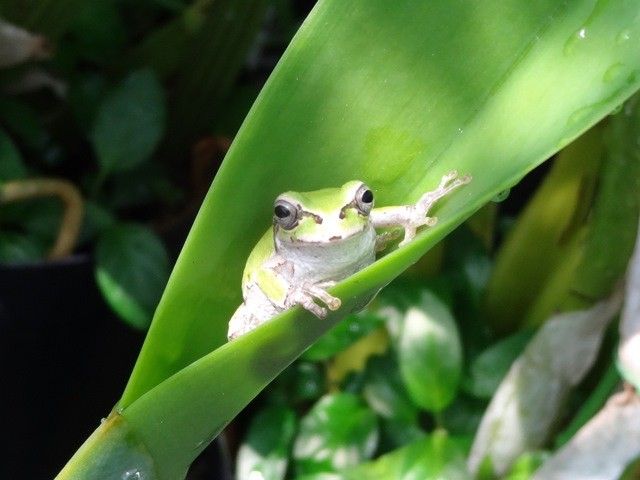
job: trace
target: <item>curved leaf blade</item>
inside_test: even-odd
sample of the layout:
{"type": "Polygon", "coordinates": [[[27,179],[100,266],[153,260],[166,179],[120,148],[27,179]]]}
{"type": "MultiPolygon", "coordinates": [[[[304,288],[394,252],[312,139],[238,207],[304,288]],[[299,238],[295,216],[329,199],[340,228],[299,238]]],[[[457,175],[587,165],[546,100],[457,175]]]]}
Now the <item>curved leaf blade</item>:
{"type": "Polygon", "coordinates": [[[625,0],[529,3],[518,0],[484,2],[470,6],[466,1],[406,2],[325,0],[317,6],[298,33],[247,118],[217,176],[177,264],[121,403],[123,407],[175,372],[225,342],[226,322],[240,300],[240,275],[248,252],[268,225],[270,204],[277,194],[287,189],[306,190],[340,184],[356,176],[370,183],[382,205],[407,202],[434,185],[442,174],[453,167],[474,176],[473,182],[437,209],[440,224],[355,277],[347,290],[349,298],[384,285],[422,255],[435,242],[485,202],[509,186],[628,97],[640,84],[640,59],[637,42],[623,40],[640,36],[636,5],[625,0]],[[568,42],[587,24],[589,33],[583,40],[568,42]]]}

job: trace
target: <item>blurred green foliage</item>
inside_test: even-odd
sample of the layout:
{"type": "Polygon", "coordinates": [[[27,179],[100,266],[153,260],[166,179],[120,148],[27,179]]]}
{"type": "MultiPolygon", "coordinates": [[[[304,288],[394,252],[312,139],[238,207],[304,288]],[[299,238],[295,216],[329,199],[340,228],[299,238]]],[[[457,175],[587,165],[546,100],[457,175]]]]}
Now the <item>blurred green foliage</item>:
{"type": "MultiPolygon", "coordinates": [[[[260,52],[266,41],[276,48],[284,48],[298,21],[292,14],[292,5],[264,0],[221,1],[147,0],[46,0],[34,1],[10,0],[0,3],[0,20],[23,30],[12,47],[17,51],[31,39],[44,37],[48,51],[0,70],[0,183],[18,181],[28,190],[31,177],[55,177],[68,179],[81,192],[84,202],[84,219],[73,252],[92,252],[98,246],[96,277],[105,299],[122,319],[139,329],[146,329],[168,278],[170,255],[159,238],[191,217],[224,151],[220,148],[197,153],[198,142],[208,142],[215,135],[233,135],[263,81],[261,73],[252,81],[238,82],[241,69],[257,72],[257,67],[246,62],[250,49],[260,52]],[[259,31],[265,29],[266,10],[278,3],[279,25],[257,44],[259,31]],[[138,245],[140,238],[129,222],[145,223],[150,251],[139,247],[134,253],[123,245],[138,245]],[[144,288],[133,287],[129,280],[145,274],[149,280],[144,288]],[[118,265],[120,275],[105,276],[105,265],[118,265]],[[116,242],[112,234],[122,222],[116,242]]],[[[12,264],[43,261],[60,227],[62,212],[55,197],[0,204],[0,263],[12,264]],[[37,232],[29,225],[40,225],[37,232]]],[[[273,60],[261,68],[273,68],[273,60]]]]}

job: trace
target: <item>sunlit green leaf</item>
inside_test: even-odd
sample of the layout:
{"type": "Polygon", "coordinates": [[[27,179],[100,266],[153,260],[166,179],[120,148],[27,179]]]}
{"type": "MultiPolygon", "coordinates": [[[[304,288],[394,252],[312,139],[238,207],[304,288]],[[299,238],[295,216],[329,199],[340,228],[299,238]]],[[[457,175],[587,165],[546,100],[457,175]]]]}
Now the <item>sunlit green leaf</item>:
{"type": "Polygon", "coordinates": [[[413,444],[386,455],[374,461],[344,472],[338,480],[359,480],[363,479],[398,480],[411,480],[415,479],[426,480],[452,479],[463,480],[471,478],[466,468],[464,450],[459,442],[442,431],[436,431],[428,437],[413,444]]]}
{"type": "Polygon", "coordinates": [[[378,315],[369,311],[359,313],[349,316],[326,333],[308,350],[302,355],[305,359],[317,361],[329,359],[346,348],[357,340],[379,327],[383,319],[378,315]]]}
{"type": "Polygon", "coordinates": [[[236,465],[236,478],[241,479],[258,478],[264,480],[279,480],[284,478],[286,472],[290,451],[291,444],[295,433],[296,421],[294,412],[284,407],[268,407],[254,416],[246,438],[239,450],[236,465]]]}
{"type": "Polygon", "coordinates": [[[409,307],[404,313],[404,319],[398,349],[400,371],[404,382],[414,402],[427,410],[438,412],[445,408],[456,394],[462,371],[462,349],[458,331],[453,317],[447,307],[432,293],[425,291],[421,293],[419,302],[409,307]]]}
{"type": "Polygon", "coordinates": [[[356,465],[363,460],[371,457],[375,450],[378,439],[377,421],[374,413],[370,410],[354,395],[345,393],[324,396],[301,421],[299,432],[295,441],[293,454],[296,464],[297,475],[326,471],[335,471],[356,465]]]}
{"type": "Polygon", "coordinates": [[[515,462],[511,470],[505,478],[505,480],[530,480],[535,472],[544,462],[549,456],[549,454],[545,452],[541,452],[526,453],[519,457],[515,462]]]}

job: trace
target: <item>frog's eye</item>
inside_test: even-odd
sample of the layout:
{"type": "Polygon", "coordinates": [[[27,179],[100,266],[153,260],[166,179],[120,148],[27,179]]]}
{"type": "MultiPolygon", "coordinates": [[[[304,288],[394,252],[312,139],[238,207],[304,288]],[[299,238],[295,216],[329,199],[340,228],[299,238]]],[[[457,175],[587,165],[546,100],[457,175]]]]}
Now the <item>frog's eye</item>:
{"type": "Polygon", "coordinates": [[[291,229],[298,224],[298,209],[294,205],[287,201],[279,198],[275,203],[274,208],[274,223],[287,230],[291,229]]]}
{"type": "Polygon", "coordinates": [[[374,196],[372,191],[364,184],[362,184],[356,193],[355,200],[356,206],[361,213],[365,215],[369,214],[373,206],[374,202],[374,196]]]}

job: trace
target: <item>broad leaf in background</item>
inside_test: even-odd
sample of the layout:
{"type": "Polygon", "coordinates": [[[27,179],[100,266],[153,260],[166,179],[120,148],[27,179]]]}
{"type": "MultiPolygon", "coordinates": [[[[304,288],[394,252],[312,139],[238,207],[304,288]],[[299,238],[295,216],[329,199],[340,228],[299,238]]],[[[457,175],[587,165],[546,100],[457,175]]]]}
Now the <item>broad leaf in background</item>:
{"type": "Polygon", "coordinates": [[[545,452],[537,452],[526,453],[522,455],[515,461],[513,466],[508,475],[503,480],[530,480],[535,472],[549,456],[549,454],[545,452]]]}
{"type": "Polygon", "coordinates": [[[119,224],[104,231],[98,240],[96,252],[96,280],[106,300],[119,316],[136,328],[143,329],[147,327],[151,319],[155,307],[166,284],[169,274],[169,259],[163,244],[152,231],[142,226],[119,224]]]}
{"type": "Polygon", "coordinates": [[[273,406],[267,408],[259,413],[253,418],[244,443],[240,446],[236,463],[236,478],[245,479],[280,480],[284,478],[287,470],[289,455],[296,428],[296,420],[295,413],[287,407],[273,406]]]}
{"type": "Polygon", "coordinates": [[[484,415],[475,437],[468,464],[471,472],[477,473],[487,458],[496,474],[504,476],[518,456],[527,451],[540,448],[548,439],[571,390],[583,379],[595,360],[606,328],[620,309],[622,296],[619,291],[606,301],[600,302],[588,310],[559,314],[550,318],[536,334],[527,347],[513,365],[500,385],[484,415]]]}
{"type": "Polygon", "coordinates": [[[370,407],[382,417],[399,420],[409,423],[417,423],[418,409],[412,402],[399,374],[398,365],[393,355],[388,354],[384,356],[377,356],[370,359],[367,365],[363,390],[363,395],[370,407]]]}
{"type": "Polygon", "coordinates": [[[499,386],[501,381],[507,373],[511,365],[522,351],[533,335],[533,330],[524,330],[508,337],[491,346],[482,352],[472,360],[468,379],[463,381],[462,388],[469,393],[479,398],[490,399],[499,386]]]}
{"type": "Polygon", "coordinates": [[[580,430],[572,440],[548,460],[533,476],[533,480],[557,479],[562,480],[590,478],[601,480],[618,480],[626,467],[640,456],[640,398],[636,393],[623,392],[613,396],[602,410],[580,430]]]}
{"type": "Polygon", "coordinates": [[[370,311],[364,311],[347,317],[321,337],[315,344],[304,353],[303,358],[315,361],[327,360],[342,351],[357,340],[370,333],[381,325],[383,318],[370,311]]]}
{"type": "Polygon", "coordinates": [[[402,480],[429,480],[450,479],[463,480],[471,478],[466,469],[463,443],[456,439],[451,437],[442,431],[436,431],[424,439],[418,441],[413,444],[381,457],[376,460],[345,471],[338,475],[335,480],[387,479],[402,480]]]}
{"type": "Polygon", "coordinates": [[[331,472],[354,466],[371,457],[376,449],[378,438],[378,429],[375,414],[354,395],[347,393],[339,393],[326,396],[319,400],[302,420],[294,445],[293,456],[296,463],[296,475],[301,476],[305,474],[320,472],[331,472]]]}
{"type": "Polygon", "coordinates": [[[116,88],[103,102],[97,114],[91,136],[100,166],[104,174],[129,170],[148,159],[158,143],[163,133],[165,120],[165,108],[163,91],[154,73],[149,70],[141,70],[131,74],[119,84],[116,88]]]}
{"type": "MultiPolygon", "coordinates": [[[[118,407],[127,428],[148,448],[161,479],[177,479],[201,450],[263,387],[342,317],[407,268],[468,216],[618,106],[640,86],[639,34],[640,22],[634,2],[581,0],[571,2],[510,0],[475,2],[452,0],[389,2],[385,0],[320,1],[298,33],[251,110],[218,173],[176,265],[135,368],[118,407]],[[310,190],[337,185],[356,177],[372,185],[379,206],[407,203],[437,184],[443,174],[453,169],[473,175],[473,181],[437,206],[438,225],[420,234],[412,243],[390,254],[336,286],[332,291],[343,300],[343,308],[323,321],[295,308],[231,343],[226,344],[227,320],[240,301],[240,275],[249,252],[269,224],[274,196],[285,190],[310,190]]],[[[61,479],[78,470],[89,474],[84,461],[72,460],[61,479]]],[[[99,440],[91,440],[83,452],[93,451],[99,440]]],[[[117,425],[109,421],[100,430],[106,432],[117,425]]]]}
{"type": "Polygon", "coordinates": [[[448,308],[439,298],[429,291],[421,291],[419,302],[414,306],[409,307],[404,313],[402,329],[398,345],[399,368],[404,382],[411,397],[416,404],[432,412],[441,412],[452,400],[456,394],[462,371],[462,348],[455,320],[448,308]]]}

